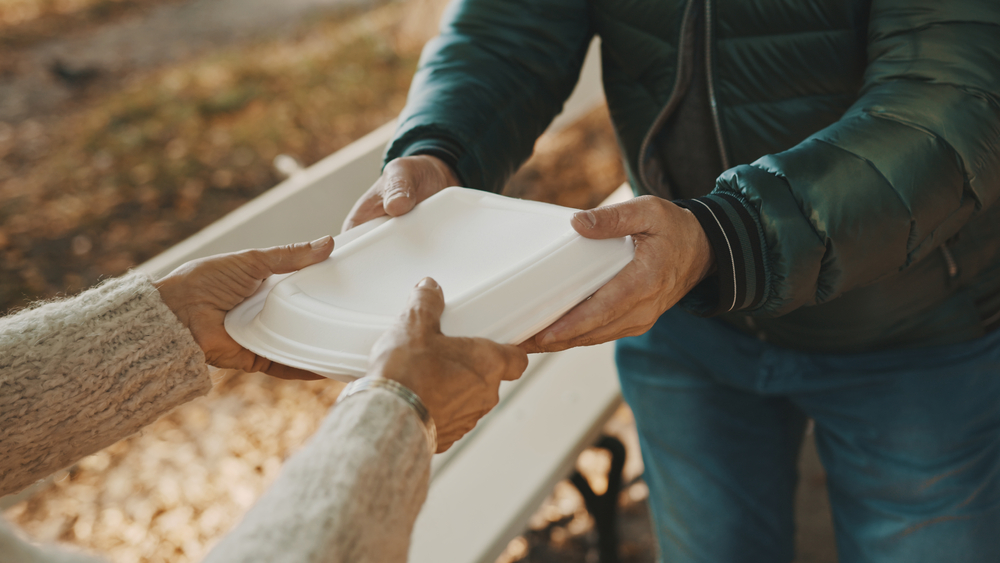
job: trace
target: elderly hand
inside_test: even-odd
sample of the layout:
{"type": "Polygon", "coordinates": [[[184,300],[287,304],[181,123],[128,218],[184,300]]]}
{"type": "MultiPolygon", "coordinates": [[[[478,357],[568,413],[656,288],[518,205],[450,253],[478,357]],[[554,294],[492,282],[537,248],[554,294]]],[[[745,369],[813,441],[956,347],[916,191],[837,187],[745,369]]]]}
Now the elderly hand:
{"type": "Polygon", "coordinates": [[[527,355],[516,347],[503,345],[481,338],[445,337],[440,330],[440,318],[445,306],[443,292],[434,280],[425,277],[414,290],[409,304],[400,321],[381,337],[372,350],[368,376],[392,379],[405,386],[420,397],[437,425],[438,453],[443,452],[475,426],[479,419],[491,410],[499,401],[498,390],[501,381],[518,379],[527,366],[527,355]]]}
{"type": "Polygon", "coordinates": [[[549,327],[520,345],[529,353],[557,351],[579,346],[594,345],[624,337],[642,334],[651,328],[661,314],[671,307],[709,274],[714,264],[714,255],[706,235],[692,213],[665,200],[651,196],[644,196],[619,204],[576,213],[572,221],[573,228],[585,237],[596,239],[614,238],[631,235],[635,244],[635,258],[619,274],[587,300],[578,305],[549,327]]]}
{"type": "Polygon", "coordinates": [[[282,379],[320,379],[318,375],[272,362],[245,349],[230,337],[223,324],[226,313],[255,292],[265,278],[273,274],[289,273],[324,260],[331,254],[334,245],[332,237],[328,236],[309,243],[301,243],[258,250],[251,250],[209,257],[185,263],[154,284],[160,292],[162,300],[191,332],[195,340],[205,353],[207,363],[220,368],[238,369],[247,372],[263,372],[282,379]]]}
{"type": "Polygon", "coordinates": [[[459,180],[450,167],[438,158],[427,154],[394,159],[386,165],[381,176],[354,205],[343,225],[345,231],[376,218],[387,215],[394,217],[402,215],[412,210],[414,206],[447,187],[459,185],[459,180]]]}

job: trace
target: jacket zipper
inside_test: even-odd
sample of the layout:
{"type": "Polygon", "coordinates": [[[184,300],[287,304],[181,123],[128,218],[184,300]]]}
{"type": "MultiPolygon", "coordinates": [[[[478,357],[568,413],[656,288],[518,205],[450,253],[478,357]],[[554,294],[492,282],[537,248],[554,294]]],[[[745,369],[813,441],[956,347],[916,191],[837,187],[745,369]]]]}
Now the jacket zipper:
{"type": "MultiPolygon", "coordinates": [[[[688,0],[683,13],[681,30],[678,43],[677,66],[675,82],[668,100],[656,118],[647,133],[641,145],[639,155],[639,179],[647,193],[657,193],[652,188],[652,184],[648,179],[647,160],[646,155],[653,137],[664,124],[679,103],[682,82],[689,82],[690,77],[684,77],[683,72],[687,67],[686,54],[690,59],[690,53],[686,53],[685,45],[693,23],[692,11],[694,0],[688,0]]],[[[669,194],[657,194],[663,196],[669,194]]]]}
{"type": "Polygon", "coordinates": [[[712,33],[713,25],[711,4],[712,6],[712,0],[705,0],[705,51],[706,73],[708,91],[709,99],[718,148],[722,162],[723,170],[728,170],[730,166],[724,143],[720,122],[718,107],[715,95],[714,84],[714,77],[712,61],[712,33]]]}

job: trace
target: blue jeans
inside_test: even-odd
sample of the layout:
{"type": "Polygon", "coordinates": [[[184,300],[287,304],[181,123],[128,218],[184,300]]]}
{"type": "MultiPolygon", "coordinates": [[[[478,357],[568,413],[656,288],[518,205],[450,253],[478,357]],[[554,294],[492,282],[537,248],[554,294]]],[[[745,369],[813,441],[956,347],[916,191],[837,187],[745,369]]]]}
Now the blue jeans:
{"type": "Polygon", "coordinates": [[[618,341],[617,360],[624,396],[635,413],[653,516],[663,563],[775,563],[792,561],[794,554],[793,501],[797,478],[797,458],[808,418],[814,419],[816,444],[827,475],[839,556],[841,563],[1000,562],[1000,330],[968,343],[930,348],[847,355],[806,354],[774,346],[745,335],[717,320],[701,319],[680,311],[668,311],[647,334],[618,341]]]}

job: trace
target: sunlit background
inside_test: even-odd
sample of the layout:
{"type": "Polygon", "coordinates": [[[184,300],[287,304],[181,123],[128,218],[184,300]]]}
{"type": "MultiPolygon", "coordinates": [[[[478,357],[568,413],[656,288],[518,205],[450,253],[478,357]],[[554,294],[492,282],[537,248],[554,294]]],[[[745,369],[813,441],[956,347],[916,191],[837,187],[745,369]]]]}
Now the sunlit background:
{"type": "MultiPolygon", "coordinates": [[[[104,278],[124,273],[282,181],[274,158],[310,165],[395,117],[402,107],[422,44],[435,32],[443,0],[0,0],[0,312],[37,300],[79,291],[104,278]]],[[[208,396],[174,411],[141,433],[88,458],[5,511],[4,515],[38,541],[67,543],[119,562],[196,562],[235,523],[279,472],[282,462],[312,433],[341,388],[335,382],[283,383],[260,375],[232,374],[208,396]]],[[[625,180],[606,109],[600,107],[573,126],[539,140],[534,156],[507,186],[507,194],[584,208],[596,205],[625,180]]],[[[512,541],[500,561],[597,561],[593,524],[573,486],[563,481],[533,518],[525,535],[512,541]]],[[[606,429],[625,441],[630,453],[621,505],[622,562],[653,562],[655,550],[645,507],[646,490],[630,413],[622,408],[606,429]]],[[[599,493],[609,461],[602,451],[588,449],[577,464],[599,493]]],[[[811,461],[803,486],[818,515],[822,506],[823,476],[811,461]]],[[[828,538],[803,543],[799,561],[831,562],[828,538]]]]}

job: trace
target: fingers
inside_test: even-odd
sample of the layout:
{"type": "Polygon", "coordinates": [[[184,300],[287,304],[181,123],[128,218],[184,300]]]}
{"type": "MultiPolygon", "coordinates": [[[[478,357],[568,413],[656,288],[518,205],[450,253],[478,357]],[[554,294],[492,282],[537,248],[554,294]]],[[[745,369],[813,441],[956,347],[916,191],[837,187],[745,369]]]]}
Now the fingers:
{"type": "Polygon", "coordinates": [[[324,377],[308,371],[283,365],[275,362],[270,362],[270,365],[262,372],[274,377],[285,380],[314,380],[325,379],[324,377]]]}
{"type": "Polygon", "coordinates": [[[324,379],[320,375],[304,370],[283,365],[258,355],[240,346],[227,333],[220,333],[217,338],[226,343],[220,347],[226,352],[219,353],[216,349],[209,351],[206,355],[207,362],[216,367],[226,369],[236,369],[248,373],[256,373],[261,372],[274,377],[287,380],[309,380],[324,379]]]}
{"type": "Polygon", "coordinates": [[[444,310],[445,304],[443,291],[434,279],[428,277],[420,281],[412,291],[407,309],[404,315],[406,322],[422,331],[428,331],[433,334],[440,333],[440,318],[444,310]]]}
{"type": "Polygon", "coordinates": [[[634,282],[639,269],[635,262],[631,262],[614,278],[594,294],[592,298],[579,304],[546,329],[536,336],[536,344],[546,351],[551,351],[550,347],[555,343],[569,340],[607,324],[634,305],[633,300],[638,288],[634,282]]]}
{"type": "Polygon", "coordinates": [[[346,231],[373,219],[387,215],[394,217],[402,215],[413,209],[417,202],[418,175],[415,171],[412,159],[396,159],[386,164],[382,175],[354,206],[345,221],[342,230],[346,231]]]}
{"type": "Polygon", "coordinates": [[[385,169],[383,173],[381,191],[384,213],[393,217],[402,215],[413,209],[417,202],[415,179],[411,173],[410,168],[399,164],[398,161],[392,161],[385,169]]]}
{"type": "Polygon", "coordinates": [[[328,235],[310,243],[306,242],[260,249],[247,250],[230,255],[238,261],[241,270],[256,280],[261,280],[273,274],[282,274],[294,272],[325,260],[333,250],[334,244],[333,238],[328,235]]]}
{"type": "Polygon", "coordinates": [[[371,220],[385,215],[396,217],[410,212],[417,204],[445,188],[459,183],[454,171],[438,158],[428,155],[415,155],[393,159],[386,165],[381,176],[355,205],[344,222],[343,229],[345,231],[371,220]]]}
{"type": "Polygon", "coordinates": [[[523,350],[516,346],[504,345],[500,345],[493,343],[500,358],[498,365],[501,366],[500,379],[504,381],[511,381],[519,379],[524,372],[528,365],[528,360],[527,353],[523,350]]]}
{"type": "Polygon", "coordinates": [[[528,358],[526,352],[517,346],[509,345],[502,345],[484,338],[464,338],[454,337],[448,339],[452,344],[454,348],[464,354],[464,362],[472,371],[486,375],[488,381],[492,381],[497,384],[501,381],[511,381],[520,378],[528,364],[528,358]]]}
{"type": "Polygon", "coordinates": [[[342,225],[342,232],[349,230],[369,221],[385,215],[384,207],[381,192],[377,189],[379,185],[377,181],[376,185],[372,186],[355,204],[342,225]]]}
{"type": "Polygon", "coordinates": [[[647,232],[657,227],[659,215],[658,206],[662,205],[662,201],[652,196],[644,196],[621,203],[586,211],[580,211],[574,214],[571,224],[578,233],[587,238],[598,239],[617,238],[647,232]]]}
{"type": "MultiPolygon", "coordinates": [[[[644,333],[652,327],[658,318],[658,314],[650,314],[650,311],[655,310],[655,305],[651,305],[646,301],[626,304],[624,313],[620,316],[612,316],[608,323],[594,328],[588,331],[579,325],[573,326],[560,333],[554,340],[547,340],[544,345],[540,344],[541,337],[537,335],[535,341],[523,348],[530,353],[535,352],[555,352],[575,347],[596,345],[630,336],[636,336],[644,333]]],[[[581,306],[581,314],[586,314],[581,306]]]]}
{"type": "Polygon", "coordinates": [[[630,316],[617,319],[608,325],[602,326],[588,332],[550,343],[544,346],[539,346],[539,352],[556,352],[578,347],[591,346],[600,344],[629,336],[634,336],[644,333],[650,326],[640,327],[638,322],[630,316]]]}
{"type": "Polygon", "coordinates": [[[476,412],[457,418],[448,426],[444,428],[438,427],[438,448],[436,453],[442,453],[448,450],[459,440],[465,436],[475,428],[481,418],[487,414],[486,412],[476,412]]]}
{"type": "Polygon", "coordinates": [[[527,354],[532,354],[541,353],[546,351],[538,342],[538,337],[541,335],[536,335],[517,345],[518,348],[527,354]]]}

